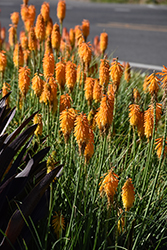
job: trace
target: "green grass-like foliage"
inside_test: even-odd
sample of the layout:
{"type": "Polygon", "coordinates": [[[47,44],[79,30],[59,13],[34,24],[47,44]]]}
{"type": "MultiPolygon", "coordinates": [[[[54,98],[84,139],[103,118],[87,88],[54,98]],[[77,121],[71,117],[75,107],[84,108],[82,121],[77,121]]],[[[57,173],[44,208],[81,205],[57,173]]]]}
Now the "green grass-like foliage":
{"type": "MultiPolygon", "coordinates": [[[[36,167],[35,168],[21,195],[11,197],[16,201],[12,204],[8,198],[6,202],[6,206],[12,216],[11,223],[16,217],[25,222],[32,237],[28,242],[29,235],[25,229],[23,236],[18,240],[16,246],[11,240],[11,249],[71,249],[131,249],[135,250],[148,249],[165,249],[167,238],[167,184],[166,157],[158,158],[154,147],[155,138],[166,136],[167,117],[165,108],[156,129],[154,123],[154,133],[148,142],[146,138],[140,139],[137,134],[137,130],[131,128],[129,121],[129,106],[132,102],[132,90],[137,87],[141,96],[140,104],[142,109],[146,110],[151,101],[150,95],[143,92],[144,73],[132,71],[130,82],[126,82],[123,74],[117,94],[113,122],[107,134],[101,135],[97,126],[94,131],[94,154],[86,165],[84,157],[79,154],[78,146],[73,133],[70,136],[69,140],[66,144],[60,129],[59,117],[60,95],[69,91],[66,85],[64,91],[58,90],[57,95],[58,103],[57,112],[53,114],[47,105],[41,104],[34,94],[31,84],[22,106],[19,106],[18,72],[13,63],[13,51],[11,47],[6,53],[7,57],[7,66],[1,83],[6,82],[11,84],[10,107],[17,107],[16,113],[7,129],[8,134],[14,132],[24,119],[33,118],[34,112],[38,111],[42,114],[43,126],[43,132],[41,136],[32,138],[32,144],[39,149],[43,148],[46,143],[54,153],[54,161],[64,165],[63,172],[58,180],[50,185],[50,195],[47,200],[48,204],[46,216],[35,224],[32,213],[24,215],[25,203],[28,204],[37,189],[41,196],[40,188],[36,185],[36,178],[42,179],[36,167]],[[112,168],[119,177],[118,187],[112,204],[108,205],[106,196],[101,197],[99,191],[99,184],[102,176],[112,168]],[[129,211],[125,211],[122,204],[121,191],[127,177],[132,178],[135,192],[135,202],[129,211]],[[52,219],[56,212],[64,218],[64,225],[60,227],[57,235],[52,226],[52,219]],[[118,222],[121,218],[125,218],[125,225],[119,233],[118,229],[118,222]],[[117,213],[121,207],[122,214],[117,213]],[[18,210],[13,214],[14,208],[18,210]]],[[[101,105],[94,102],[89,107],[84,94],[84,81],[81,86],[76,82],[74,89],[70,95],[72,100],[71,105],[74,109],[87,115],[92,108],[97,109],[101,105]]],[[[33,71],[43,73],[42,60],[44,54],[43,50],[37,53],[35,65],[34,58],[30,56],[28,63],[31,73],[30,79],[34,78],[33,71]]],[[[17,173],[12,177],[11,182],[22,172],[35,156],[30,152],[18,165],[17,173]]],[[[90,66],[97,64],[97,71],[88,74],[91,78],[99,78],[100,57],[92,56],[90,66]]],[[[70,61],[73,55],[76,65],[81,64],[76,47],[70,53],[70,61]]],[[[8,229],[1,227],[1,237],[7,241],[8,229]]],[[[13,156],[15,163],[22,152],[19,147],[13,156]]],[[[160,87],[157,98],[157,102],[162,102],[163,91],[160,87]]],[[[54,52],[55,65],[62,53],[59,51],[59,56],[54,52]]],[[[44,168],[46,172],[46,162],[39,166],[40,170],[44,168]]],[[[31,134],[36,130],[33,124],[31,134]]],[[[8,137],[4,136],[2,144],[8,137]]],[[[1,246],[0,249],[8,249],[1,246]]],[[[113,83],[110,78],[109,83],[113,83]]],[[[30,145],[26,145],[23,150],[30,145]]],[[[11,218],[8,213],[7,218],[11,218]]],[[[4,166],[9,165],[10,161],[4,166]]],[[[5,49],[5,43],[2,48],[5,49]]],[[[43,207],[42,203],[39,207],[43,207]]]]}

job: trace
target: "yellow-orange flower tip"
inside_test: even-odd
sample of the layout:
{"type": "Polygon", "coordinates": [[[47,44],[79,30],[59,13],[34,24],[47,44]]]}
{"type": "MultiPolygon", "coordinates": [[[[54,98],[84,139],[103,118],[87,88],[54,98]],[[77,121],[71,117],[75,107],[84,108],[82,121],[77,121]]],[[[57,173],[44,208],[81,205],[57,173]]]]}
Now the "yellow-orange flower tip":
{"type": "Polygon", "coordinates": [[[71,28],[69,31],[69,35],[70,43],[72,47],[73,48],[75,44],[75,30],[71,28]]]}
{"type": "Polygon", "coordinates": [[[77,77],[76,72],[76,65],[70,61],[69,60],[66,64],[66,84],[68,88],[70,93],[72,92],[76,82],[76,75],[77,77]]]}
{"type": "Polygon", "coordinates": [[[158,72],[157,74],[161,76],[162,87],[163,89],[167,89],[167,66],[166,68],[163,64],[163,67],[162,72],[158,72]]]}
{"type": "Polygon", "coordinates": [[[31,27],[29,32],[28,35],[28,46],[30,51],[35,51],[37,48],[37,42],[34,28],[35,27],[31,27]]]}
{"type": "Polygon", "coordinates": [[[61,94],[60,101],[60,113],[64,110],[68,108],[68,109],[71,108],[71,103],[72,99],[70,95],[67,93],[62,95],[61,94]]]}
{"type": "Polygon", "coordinates": [[[56,22],[53,26],[52,32],[51,34],[51,38],[52,48],[58,51],[60,47],[61,38],[59,26],[56,22]]]}
{"type": "MultiPolygon", "coordinates": [[[[11,87],[10,84],[9,84],[5,82],[4,81],[2,88],[2,97],[6,96],[9,92],[11,87]]],[[[8,97],[5,102],[8,107],[9,107],[9,97],[8,97]]]]}
{"type": "Polygon", "coordinates": [[[99,71],[99,76],[100,84],[102,87],[106,87],[108,85],[109,81],[109,70],[110,66],[109,65],[109,61],[105,59],[101,59],[101,61],[99,71]]]}
{"type": "Polygon", "coordinates": [[[133,126],[137,126],[139,122],[140,116],[140,106],[136,104],[133,104],[129,105],[129,111],[130,125],[133,126]]]}
{"type": "Polygon", "coordinates": [[[139,92],[138,89],[134,88],[133,90],[133,94],[134,102],[137,103],[140,101],[141,97],[139,92]]]}
{"type": "Polygon", "coordinates": [[[61,234],[62,236],[62,231],[65,230],[65,220],[63,215],[59,212],[60,213],[55,212],[54,216],[53,214],[52,225],[54,229],[55,234],[56,232],[57,239],[61,238],[60,237],[61,234]]]}
{"type": "MultiPolygon", "coordinates": [[[[156,115],[156,125],[158,123],[161,117],[162,111],[162,104],[160,103],[156,103],[156,111],[155,109],[156,115]]],[[[153,118],[154,116],[154,106],[152,103],[150,106],[149,104],[149,110],[150,108],[153,118]]]]}
{"type": "Polygon", "coordinates": [[[94,83],[94,79],[90,77],[87,77],[86,79],[84,88],[85,92],[85,97],[88,102],[89,107],[90,106],[93,99],[93,91],[94,83]]]}
{"type": "Polygon", "coordinates": [[[124,77],[127,83],[130,81],[131,77],[131,68],[129,62],[128,62],[125,64],[124,77]]]}
{"type": "Polygon", "coordinates": [[[158,75],[158,74],[154,72],[155,73],[153,73],[149,76],[147,78],[147,84],[148,92],[153,96],[154,94],[156,97],[160,86],[160,80],[157,75],[158,75]]]}
{"type": "Polygon", "coordinates": [[[97,103],[101,101],[102,95],[102,87],[99,83],[99,79],[95,79],[94,83],[93,92],[93,100],[97,103]]]}
{"type": "Polygon", "coordinates": [[[24,57],[22,48],[20,43],[17,43],[15,46],[13,55],[13,59],[14,65],[17,69],[17,67],[22,67],[24,63],[24,57]]]}
{"type": "Polygon", "coordinates": [[[56,64],[56,69],[55,67],[56,77],[56,81],[58,82],[59,88],[60,90],[64,90],[66,80],[65,75],[66,77],[66,65],[63,60],[61,60],[57,63],[56,64]]]}
{"type": "Polygon", "coordinates": [[[101,134],[105,134],[108,133],[108,130],[111,125],[113,120],[113,116],[114,100],[113,96],[109,95],[103,95],[102,100],[101,98],[100,106],[98,112],[97,112],[95,117],[96,121],[96,123],[99,129],[101,134]]]}
{"type": "Polygon", "coordinates": [[[43,90],[44,81],[43,81],[37,73],[35,73],[34,77],[32,79],[32,88],[34,92],[34,94],[38,97],[40,97],[43,90]]]}
{"type": "Polygon", "coordinates": [[[19,88],[23,98],[25,98],[27,93],[29,89],[30,83],[30,70],[26,65],[25,67],[21,67],[19,70],[19,88]]]}
{"type": "Polygon", "coordinates": [[[66,13],[66,2],[63,0],[59,0],[58,4],[57,5],[57,16],[59,20],[59,21],[61,25],[65,17],[66,13]]]}
{"type": "Polygon", "coordinates": [[[91,60],[92,52],[90,43],[88,43],[82,42],[84,43],[80,43],[78,49],[79,56],[81,60],[82,61],[88,65],[89,64],[91,60]]]}
{"type": "Polygon", "coordinates": [[[102,54],[104,54],[105,50],[107,49],[108,43],[108,34],[105,32],[104,32],[100,34],[100,49],[102,54]]]}
{"type": "Polygon", "coordinates": [[[117,92],[117,91],[119,87],[120,82],[123,72],[123,65],[122,65],[118,62],[118,58],[113,58],[113,60],[111,64],[110,71],[110,75],[113,82],[113,87],[114,93],[117,92]]]}
{"type": "Polygon", "coordinates": [[[34,117],[34,121],[33,119],[34,124],[38,124],[36,129],[34,133],[37,137],[38,135],[41,136],[42,134],[43,128],[42,115],[37,113],[34,117]]]}
{"type": "Polygon", "coordinates": [[[5,54],[5,51],[1,50],[0,53],[0,72],[4,73],[2,72],[4,72],[7,65],[7,58],[5,54]]]}
{"type": "Polygon", "coordinates": [[[28,6],[23,4],[22,6],[21,4],[21,17],[24,23],[27,19],[28,21],[29,15],[29,10],[28,6]]]}
{"type": "Polygon", "coordinates": [[[94,153],[94,134],[92,129],[89,129],[89,135],[90,137],[88,142],[85,148],[84,153],[85,160],[85,164],[87,164],[93,155],[94,153]]]}
{"type": "Polygon", "coordinates": [[[50,6],[48,2],[44,2],[41,7],[41,13],[45,22],[45,23],[49,20],[50,10],[50,6]]]}
{"type": "Polygon", "coordinates": [[[42,59],[43,63],[43,70],[45,79],[47,79],[48,76],[49,78],[49,76],[54,74],[54,68],[55,66],[54,57],[53,53],[46,53],[44,56],[43,61],[42,59]]]}
{"type": "Polygon", "coordinates": [[[85,39],[85,42],[88,36],[89,36],[90,28],[90,24],[88,20],[84,19],[82,22],[82,29],[83,35],[85,39]]]}
{"type": "Polygon", "coordinates": [[[60,115],[60,127],[64,137],[65,141],[65,143],[67,143],[71,133],[72,132],[74,128],[74,124],[76,117],[76,111],[72,108],[67,108],[63,110],[60,115]]]}
{"type": "Polygon", "coordinates": [[[130,178],[128,178],[124,184],[122,188],[122,199],[123,205],[125,209],[125,211],[129,211],[131,207],[132,207],[135,200],[135,196],[134,187],[132,183],[132,179],[130,178]]]}
{"type": "Polygon", "coordinates": [[[99,183],[100,187],[99,189],[101,197],[102,196],[106,195],[108,202],[108,206],[112,205],[113,204],[114,196],[117,190],[119,180],[119,176],[115,173],[114,173],[113,169],[112,169],[107,172],[109,173],[105,173],[104,176],[105,176],[101,182],[99,183]]]}
{"type": "Polygon", "coordinates": [[[13,23],[15,27],[17,27],[19,20],[19,12],[13,12],[10,17],[12,22],[13,23]]]}
{"type": "Polygon", "coordinates": [[[8,31],[9,33],[9,37],[8,42],[9,40],[9,44],[12,48],[15,44],[15,42],[16,38],[15,40],[16,36],[16,28],[15,30],[14,26],[11,26],[8,31]]]}
{"type": "Polygon", "coordinates": [[[48,22],[47,20],[46,29],[46,33],[45,34],[46,38],[51,36],[52,31],[53,27],[53,22],[50,16],[48,22]]]}
{"type": "Polygon", "coordinates": [[[45,24],[42,14],[39,14],[37,17],[35,28],[35,32],[36,36],[40,43],[41,42],[45,39],[45,24]]]}
{"type": "Polygon", "coordinates": [[[89,131],[89,127],[88,120],[86,114],[82,113],[81,113],[77,115],[75,120],[74,135],[78,144],[79,148],[79,153],[82,154],[83,154],[86,146],[89,140],[89,135],[90,137],[89,131]]]}
{"type": "MultiPolygon", "coordinates": [[[[157,141],[155,143],[156,147],[155,145],[155,150],[157,151],[157,155],[159,159],[160,159],[162,151],[163,145],[163,143],[164,137],[160,137],[162,138],[158,138],[154,141],[157,141]]],[[[164,151],[164,155],[167,154],[167,138],[166,138],[164,151]]]]}

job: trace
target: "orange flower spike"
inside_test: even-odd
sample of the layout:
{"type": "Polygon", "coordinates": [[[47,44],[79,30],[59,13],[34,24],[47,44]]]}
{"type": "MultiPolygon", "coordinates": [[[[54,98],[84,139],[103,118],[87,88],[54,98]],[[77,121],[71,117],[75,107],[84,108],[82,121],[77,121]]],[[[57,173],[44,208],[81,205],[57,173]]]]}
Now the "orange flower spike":
{"type": "Polygon", "coordinates": [[[23,0],[23,4],[26,5],[28,5],[28,1],[30,0],[23,0]]]}
{"type": "Polygon", "coordinates": [[[136,104],[133,104],[129,105],[129,111],[130,125],[133,126],[137,126],[139,122],[140,116],[140,106],[136,104]]]}
{"type": "Polygon", "coordinates": [[[21,17],[24,23],[27,19],[28,21],[29,15],[29,11],[28,6],[23,4],[22,6],[21,4],[21,17]]]}
{"type": "MultiPolygon", "coordinates": [[[[161,117],[162,111],[162,104],[158,103],[156,103],[156,125],[158,123],[161,117]]],[[[149,105],[149,110],[150,108],[153,118],[154,116],[154,105],[149,105]]]]}
{"type": "Polygon", "coordinates": [[[43,17],[45,23],[49,20],[50,14],[50,6],[48,2],[44,2],[41,7],[41,13],[43,17]]]}
{"type": "Polygon", "coordinates": [[[77,67],[77,81],[81,87],[83,81],[84,83],[86,79],[86,75],[85,70],[83,73],[83,69],[81,72],[81,66],[80,63],[77,67]]]}
{"type": "Polygon", "coordinates": [[[35,29],[36,38],[40,41],[38,42],[42,42],[45,38],[45,25],[44,20],[42,16],[42,14],[39,14],[37,17],[35,29]]]}
{"type": "Polygon", "coordinates": [[[50,103],[50,108],[52,109],[52,113],[55,113],[57,110],[57,85],[54,77],[50,77],[48,78],[49,80],[49,84],[51,88],[51,97],[49,101],[50,103]]]}
{"type": "Polygon", "coordinates": [[[157,73],[152,73],[151,75],[147,77],[147,80],[148,90],[151,95],[155,94],[156,97],[159,89],[160,84],[160,80],[157,76],[157,73]]]}
{"type": "Polygon", "coordinates": [[[46,29],[45,38],[50,37],[52,32],[53,26],[53,22],[50,16],[48,22],[47,20],[46,29]]]}
{"type": "Polygon", "coordinates": [[[60,47],[60,45],[61,38],[59,26],[56,22],[53,26],[52,32],[51,34],[51,38],[52,48],[58,51],[60,47]]]}
{"type": "Polygon", "coordinates": [[[72,47],[73,48],[75,44],[75,33],[74,29],[71,28],[69,31],[69,35],[70,43],[72,47]]]}
{"type": "Polygon", "coordinates": [[[54,61],[54,57],[53,53],[48,53],[44,55],[43,62],[43,71],[45,79],[47,79],[47,77],[54,74],[54,64],[55,66],[54,61]]]}
{"type": "Polygon", "coordinates": [[[23,51],[24,65],[28,65],[29,55],[30,57],[30,52],[27,48],[27,50],[23,50],[23,51]]]}
{"type": "Polygon", "coordinates": [[[61,94],[60,101],[60,114],[63,110],[67,109],[70,109],[71,107],[71,102],[72,100],[69,94],[67,93],[62,95],[61,94]]]}
{"type": "MultiPolygon", "coordinates": [[[[160,137],[162,138],[158,138],[154,141],[156,141],[155,144],[156,145],[155,150],[157,150],[157,155],[159,159],[160,159],[162,151],[164,137],[160,137]]],[[[166,138],[164,151],[164,155],[167,154],[167,138],[166,138]]]]}
{"type": "Polygon", "coordinates": [[[0,36],[2,40],[3,43],[6,37],[6,31],[5,27],[2,27],[0,32],[0,36]]]}
{"type": "Polygon", "coordinates": [[[103,95],[102,99],[101,100],[99,109],[95,116],[97,125],[98,126],[101,133],[107,133],[110,126],[111,126],[113,118],[114,99],[114,96],[109,95],[103,95]]]}
{"type": "Polygon", "coordinates": [[[148,75],[146,75],[144,81],[143,85],[143,89],[144,93],[147,93],[148,91],[148,75]]]}
{"type": "Polygon", "coordinates": [[[85,160],[85,164],[87,164],[93,155],[94,153],[94,134],[92,129],[90,127],[89,132],[89,137],[90,137],[88,142],[85,148],[84,153],[85,160]]]}
{"type": "Polygon", "coordinates": [[[81,113],[79,114],[78,114],[75,121],[74,134],[75,137],[79,147],[79,153],[82,154],[83,154],[86,146],[89,140],[89,127],[88,120],[86,114],[81,113]]]}
{"type": "Polygon", "coordinates": [[[139,118],[138,122],[137,127],[138,136],[141,138],[145,137],[144,136],[144,112],[140,112],[139,118]]]}
{"type": "Polygon", "coordinates": [[[3,51],[0,51],[0,72],[4,73],[2,72],[4,72],[7,65],[7,58],[5,54],[5,51],[1,50],[3,51]]]}
{"type": "Polygon", "coordinates": [[[150,139],[148,138],[152,137],[154,123],[153,119],[154,117],[151,110],[149,109],[145,111],[144,114],[144,134],[145,134],[147,139],[150,139]]]}
{"type": "Polygon", "coordinates": [[[35,124],[39,124],[38,125],[34,133],[37,137],[38,135],[41,136],[42,134],[43,128],[42,115],[37,113],[34,117],[33,123],[35,124]]]}
{"type": "Polygon", "coordinates": [[[90,28],[90,24],[88,20],[84,19],[82,22],[82,30],[84,38],[85,38],[85,42],[86,42],[88,35],[89,37],[90,28]]]}
{"type": "Polygon", "coordinates": [[[24,98],[25,98],[27,93],[29,89],[30,83],[30,70],[26,65],[25,67],[21,67],[19,70],[19,88],[23,97],[24,98]]]}
{"type": "Polygon", "coordinates": [[[108,35],[105,31],[104,33],[101,33],[100,38],[100,49],[102,54],[104,54],[106,49],[107,49],[108,43],[108,35]]]}
{"type": "Polygon", "coordinates": [[[37,47],[37,43],[34,27],[31,27],[29,32],[28,35],[28,46],[30,51],[36,51],[37,47]]]}
{"type": "Polygon", "coordinates": [[[113,203],[114,196],[117,190],[119,180],[119,176],[113,172],[113,170],[112,169],[107,172],[109,173],[106,173],[104,179],[99,183],[100,187],[99,189],[100,193],[100,194],[103,198],[104,195],[107,196],[108,204],[108,206],[112,205],[113,203]]]}
{"type": "Polygon", "coordinates": [[[127,62],[125,66],[124,75],[124,77],[127,83],[130,81],[131,77],[131,68],[129,62],[127,62]]]}
{"type": "Polygon", "coordinates": [[[38,97],[40,97],[42,93],[43,89],[44,82],[36,72],[34,76],[32,79],[32,88],[34,92],[34,94],[38,97]]]}
{"type": "Polygon", "coordinates": [[[87,77],[86,79],[84,88],[85,92],[85,97],[88,102],[89,107],[90,106],[92,102],[93,98],[93,91],[94,83],[94,79],[90,77],[87,77]]]}
{"type": "Polygon", "coordinates": [[[9,40],[9,44],[12,48],[15,44],[15,42],[16,38],[15,40],[16,36],[16,30],[12,25],[8,31],[9,31],[9,37],[8,42],[9,40]]]}
{"type": "Polygon", "coordinates": [[[23,50],[26,50],[28,47],[28,39],[26,35],[25,31],[21,31],[20,34],[20,39],[21,45],[23,50]]]}
{"type": "Polygon", "coordinates": [[[17,27],[19,20],[19,12],[13,12],[10,17],[12,22],[13,23],[15,27],[17,27]]]}
{"type": "Polygon", "coordinates": [[[65,141],[65,143],[67,143],[69,139],[70,135],[74,128],[74,124],[76,117],[76,111],[72,108],[67,109],[69,108],[65,109],[61,112],[60,117],[60,127],[64,137],[65,141]]]}
{"type": "Polygon", "coordinates": [[[109,83],[108,88],[107,94],[113,96],[114,96],[114,93],[113,86],[114,85],[110,84],[109,83]]]}
{"type": "Polygon", "coordinates": [[[119,88],[120,82],[123,72],[123,66],[119,63],[117,58],[114,58],[111,64],[110,71],[110,75],[113,82],[113,87],[114,93],[117,92],[118,88],[119,88]]]}
{"type": "MultiPolygon", "coordinates": [[[[6,96],[9,92],[11,87],[10,84],[9,84],[5,82],[4,81],[2,88],[2,97],[6,96]]],[[[7,106],[8,108],[9,106],[9,97],[8,97],[5,102],[7,106]]]]}
{"type": "Polygon", "coordinates": [[[69,60],[66,64],[66,84],[68,88],[70,93],[72,92],[76,82],[76,65],[70,61],[69,60]]]}
{"type": "Polygon", "coordinates": [[[66,80],[65,78],[66,74],[66,65],[63,61],[62,59],[57,63],[56,64],[56,69],[55,67],[56,75],[56,80],[59,86],[60,91],[61,90],[64,90],[64,88],[66,80]]]}
{"type": "Polygon", "coordinates": [[[31,21],[31,26],[34,26],[34,23],[36,15],[36,9],[34,5],[30,5],[28,8],[29,14],[29,18],[31,21]]]}
{"type": "Polygon", "coordinates": [[[166,89],[167,87],[167,66],[166,68],[163,64],[163,67],[162,72],[158,72],[157,74],[162,76],[161,80],[163,84],[162,83],[162,88],[166,89]]]}
{"type": "Polygon", "coordinates": [[[99,83],[99,79],[95,79],[94,83],[93,92],[93,101],[94,99],[96,103],[101,101],[102,95],[102,87],[99,83]]]}
{"type": "Polygon", "coordinates": [[[133,90],[133,94],[134,102],[137,103],[140,101],[141,97],[139,92],[135,87],[133,90]]]}
{"type": "Polygon", "coordinates": [[[44,82],[43,89],[42,93],[40,97],[40,103],[44,102],[46,105],[49,104],[50,104],[51,96],[51,88],[48,82],[44,82]]]}
{"type": "Polygon", "coordinates": [[[63,215],[59,212],[58,214],[56,211],[54,217],[53,215],[52,224],[53,228],[55,233],[56,233],[57,239],[61,238],[60,237],[61,234],[62,236],[62,231],[65,230],[65,220],[63,215]]]}
{"type": "Polygon", "coordinates": [[[65,17],[66,13],[66,2],[63,0],[59,0],[57,7],[57,16],[59,20],[59,21],[61,25],[65,17]]]}
{"type": "Polygon", "coordinates": [[[90,46],[90,45],[91,44],[87,43],[84,42],[80,44],[78,50],[79,56],[81,60],[82,61],[86,64],[88,65],[89,64],[91,60],[92,52],[90,46]]]}
{"type": "Polygon", "coordinates": [[[109,81],[109,70],[110,66],[109,65],[109,61],[105,59],[101,59],[100,67],[99,70],[99,74],[100,84],[103,88],[104,85],[106,87],[108,85],[109,81]]]}
{"type": "Polygon", "coordinates": [[[45,40],[45,54],[49,54],[53,53],[51,42],[51,37],[47,37],[45,40]]]}
{"type": "Polygon", "coordinates": [[[24,58],[22,48],[20,44],[21,43],[17,43],[15,46],[14,52],[13,55],[13,60],[15,67],[22,67],[24,63],[24,58]]]}
{"type": "Polygon", "coordinates": [[[135,196],[134,187],[132,183],[132,179],[130,178],[129,177],[123,186],[122,189],[122,199],[123,205],[125,209],[125,211],[129,211],[131,207],[132,207],[135,200],[135,196]]]}

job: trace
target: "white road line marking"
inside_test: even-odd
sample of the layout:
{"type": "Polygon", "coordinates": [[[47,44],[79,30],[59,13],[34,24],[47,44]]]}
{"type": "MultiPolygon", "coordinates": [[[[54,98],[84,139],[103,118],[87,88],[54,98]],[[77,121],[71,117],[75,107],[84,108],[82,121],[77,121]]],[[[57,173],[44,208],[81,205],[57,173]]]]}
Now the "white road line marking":
{"type": "MultiPolygon", "coordinates": [[[[146,64],[131,62],[129,62],[130,66],[138,68],[146,69],[151,70],[162,71],[163,65],[161,68],[161,66],[146,64]]],[[[120,61],[121,65],[123,62],[124,61],[120,61]]]]}

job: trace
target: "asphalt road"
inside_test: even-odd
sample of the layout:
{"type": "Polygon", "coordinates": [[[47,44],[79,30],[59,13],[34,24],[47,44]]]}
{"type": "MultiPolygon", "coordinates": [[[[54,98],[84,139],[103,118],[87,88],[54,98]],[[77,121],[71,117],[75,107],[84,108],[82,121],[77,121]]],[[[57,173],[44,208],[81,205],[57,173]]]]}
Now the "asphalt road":
{"type": "MultiPolygon", "coordinates": [[[[108,34],[109,38],[108,50],[107,51],[109,55],[113,54],[113,57],[118,57],[120,61],[128,61],[137,65],[144,64],[146,68],[162,68],[163,65],[167,66],[167,6],[144,5],[116,4],[104,4],[79,1],[66,0],[67,8],[66,17],[64,21],[64,25],[68,30],[75,27],[75,25],[81,24],[83,19],[88,19],[90,22],[90,34],[88,38],[89,41],[93,42],[93,38],[105,30],[108,34]]],[[[22,0],[0,0],[0,5],[1,13],[0,18],[2,27],[4,26],[8,29],[10,22],[10,13],[16,11],[20,11],[20,4],[22,4],[22,0]]],[[[48,0],[51,6],[50,15],[54,23],[58,21],[56,14],[57,0],[48,0]]],[[[41,5],[44,1],[36,0],[29,0],[29,4],[34,4],[36,7],[36,13],[39,14],[41,5]]],[[[23,29],[23,24],[20,18],[19,26],[19,30],[23,29]]]]}

